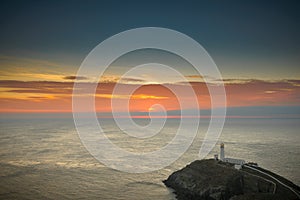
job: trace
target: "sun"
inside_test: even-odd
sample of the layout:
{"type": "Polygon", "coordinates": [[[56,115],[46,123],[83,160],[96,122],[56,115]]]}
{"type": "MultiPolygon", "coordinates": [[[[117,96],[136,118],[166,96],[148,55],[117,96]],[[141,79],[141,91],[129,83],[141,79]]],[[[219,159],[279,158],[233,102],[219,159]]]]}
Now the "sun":
{"type": "Polygon", "coordinates": [[[150,112],[156,110],[152,107],[148,108],[148,111],[150,112]]]}

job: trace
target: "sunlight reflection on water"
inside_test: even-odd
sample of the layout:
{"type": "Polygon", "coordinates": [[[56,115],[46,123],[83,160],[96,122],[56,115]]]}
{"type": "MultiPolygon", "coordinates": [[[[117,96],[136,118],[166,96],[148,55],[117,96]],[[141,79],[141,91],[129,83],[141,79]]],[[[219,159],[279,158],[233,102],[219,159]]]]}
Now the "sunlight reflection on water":
{"type": "MultiPolygon", "coordinates": [[[[0,135],[0,192],[1,198],[12,199],[19,199],[24,198],[35,199],[39,198],[60,199],[98,198],[103,199],[171,199],[175,196],[163,185],[162,180],[166,179],[171,173],[197,158],[202,139],[207,127],[206,121],[202,121],[198,135],[191,147],[182,157],[170,166],[155,172],[143,174],[130,174],[109,169],[100,163],[90,155],[82,145],[76,132],[72,119],[38,119],[6,120],[2,119],[0,135]]],[[[260,165],[289,179],[299,185],[300,179],[298,171],[300,167],[299,158],[300,148],[298,144],[300,137],[297,130],[298,119],[228,119],[220,139],[225,143],[226,155],[256,162],[260,165]]],[[[111,121],[106,119],[101,121],[104,125],[107,136],[116,144],[125,149],[132,151],[151,151],[164,145],[172,138],[178,125],[178,119],[171,119],[158,137],[143,140],[139,142],[122,134],[111,121]]],[[[216,146],[208,157],[218,152],[218,146],[216,146]]]]}

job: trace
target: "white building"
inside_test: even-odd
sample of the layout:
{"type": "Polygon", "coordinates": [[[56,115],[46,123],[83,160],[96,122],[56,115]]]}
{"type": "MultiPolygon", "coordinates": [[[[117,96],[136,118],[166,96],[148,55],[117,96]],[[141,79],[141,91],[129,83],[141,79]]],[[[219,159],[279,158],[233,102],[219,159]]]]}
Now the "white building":
{"type": "Polygon", "coordinates": [[[245,164],[245,160],[239,159],[230,158],[226,158],[222,161],[225,162],[227,162],[232,164],[243,165],[245,164]]]}
{"type": "Polygon", "coordinates": [[[221,143],[220,146],[220,160],[223,161],[224,161],[225,156],[224,143],[221,143]]]}
{"type": "Polygon", "coordinates": [[[214,154],[214,159],[217,160],[218,160],[218,154],[214,154]]]}
{"type": "Polygon", "coordinates": [[[225,147],[224,143],[221,143],[220,146],[220,159],[221,161],[229,163],[234,164],[236,169],[241,169],[242,166],[246,163],[245,160],[232,158],[226,158],[225,155],[225,147]]]}

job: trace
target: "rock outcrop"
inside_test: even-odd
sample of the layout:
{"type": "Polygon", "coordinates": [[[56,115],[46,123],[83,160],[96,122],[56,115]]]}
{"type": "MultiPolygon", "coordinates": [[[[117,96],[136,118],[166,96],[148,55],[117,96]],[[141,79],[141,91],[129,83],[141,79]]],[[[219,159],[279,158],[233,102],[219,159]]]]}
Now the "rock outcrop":
{"type": "MultiPolygon", "coordinates": [[[[279,184],[275,181],[256,172],[245,168],[238,170],[231,164],[210,159],[208,160],[199,160],[195,161],[181,170],[175,172],[164,181],[165,185],[174,189],[178,200],[192,200],[196,199],[199,200],[203,199],[208,200],[243,200],[262,199],[266,200],[271,199],[298,199],[297,195],[293,192],[279,184]]],[[[297,192],[299,192],[299,187],[287,180],[277,175],[276,178],[280,177],[280,181],[283,181],[291,187],[297,192]]]]}

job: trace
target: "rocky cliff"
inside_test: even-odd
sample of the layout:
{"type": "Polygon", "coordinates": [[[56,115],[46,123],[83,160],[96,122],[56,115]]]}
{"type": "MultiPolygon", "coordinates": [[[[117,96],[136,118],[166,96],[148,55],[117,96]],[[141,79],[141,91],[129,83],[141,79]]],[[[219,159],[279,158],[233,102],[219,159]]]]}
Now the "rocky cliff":
{"type": "MultiPolygon", "coordinates": [[[[192,200],[196,199],[199,200],[203,199],[208,200],[243,200],[262,199],[266,200],[271,199],[299,199],[297,194],[295,192],[299,194],[300,188],[287,180],[277,175],[276,176],[281,182],[287,184],[293,191],[269,177],[250,169],[245,168],[238,170],[231,164],[210,159],[208,160],[199,160],[195,161],[181,170],[175,172],[169,176],[167,180],[164,181],[165,185],[174,189],[178,200],[192,200]]],[[[266,169],[264,173],[268,172],[266,169]]],[[[271,174],[275,174],[270,172],[271,174]]]]}

